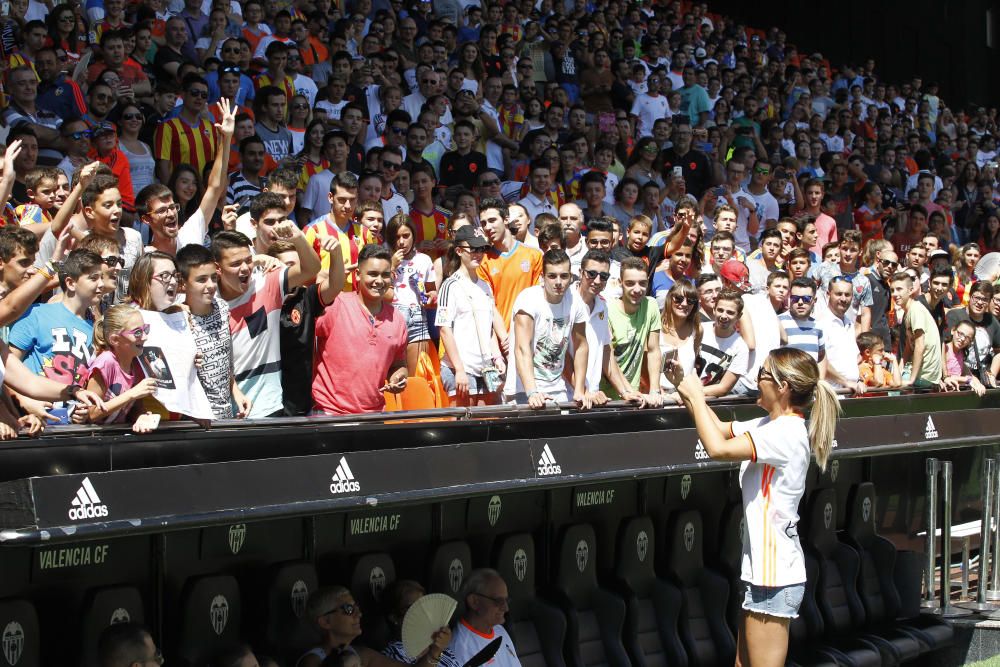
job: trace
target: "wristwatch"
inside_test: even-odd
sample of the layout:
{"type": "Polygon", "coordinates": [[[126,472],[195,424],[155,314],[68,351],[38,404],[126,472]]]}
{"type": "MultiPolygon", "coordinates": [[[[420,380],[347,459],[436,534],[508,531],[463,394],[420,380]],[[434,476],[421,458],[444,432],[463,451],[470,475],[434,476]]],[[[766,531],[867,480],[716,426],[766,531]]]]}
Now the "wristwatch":
{"type": "Polygon", "coordinates": [[[67,386],[67,398],[71,400],[75,398],[75,394],[84,389],[83,386],[75,382],[74,382],[67,386]]]}

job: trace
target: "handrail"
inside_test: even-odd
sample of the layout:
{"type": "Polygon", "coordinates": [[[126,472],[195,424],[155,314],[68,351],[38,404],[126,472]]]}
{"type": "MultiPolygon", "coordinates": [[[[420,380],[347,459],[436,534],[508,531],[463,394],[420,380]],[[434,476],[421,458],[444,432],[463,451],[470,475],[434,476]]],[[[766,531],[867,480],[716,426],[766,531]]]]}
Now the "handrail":
{"type": "MultiPolygon", "coordinates": [[[[454,408],[442,408],[347,415],[320,415],[304,417],[280,417],[256,420],[233,419],[212,421],[206,427],[188,420],[162,422],[154,433],[189,432],[200,432],[217,429],[232,429],[247,430],[286,426],[307,427],[354,426],[360,424],[382,424],[437,420],[465,421],[511,417],[551,416],[561,414],[597,414],[623,410],[674,413],[685,409],[673,403],[655,408],[641,408],[631,401],[616,400],[584,411],[574,402],[549,402],[541,409],[534,409],[524,404],[508,404],[454,408]]],[[[123,425],[60,425],[47,427],[43,437],[95,437],[131,434],[130,427],[123,425]]],[[[889,389],[870,389],[861,397],[846,389],[835,390],[843,398],[852,398],[939,394],[955,394],[932,389],[901,388],[889,389]]],[[[708,402],[719,407],[753,405],[757,399],[744,396],[731,394],[725,396],[707,398],[708,402]]],[[[29,442],[35,439],[21,435],[15,442],[29,442]]]]}

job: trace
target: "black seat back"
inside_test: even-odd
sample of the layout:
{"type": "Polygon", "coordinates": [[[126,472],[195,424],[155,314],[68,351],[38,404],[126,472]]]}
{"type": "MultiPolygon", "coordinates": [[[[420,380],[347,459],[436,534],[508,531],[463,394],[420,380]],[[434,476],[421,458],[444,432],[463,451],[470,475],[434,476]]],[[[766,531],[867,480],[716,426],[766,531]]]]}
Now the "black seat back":
{"type": "Polygon", "coordinates": [[[703,556],[703,528],[701,514],[694,510],[677,513],[670,522],[667,539],[670,550],[667,565],[668,573],[680,588],[683,602],[678,631],[685,648],[690,664],[700,666],[729,664],[735,659],[735,642],[726,620],[726,611],[729,593],[729,585],[724,577],[705,566],[703,556]]]}
{"type": "Polygon", "coordinates": [[[834,489],[829,488],[816,491],[810,500],[803,548],[817,560],[818,578],[816,593],[816,602],[821,612],[826,633],[832,635],[848,633],[865,623],[864,608],[857,594],[856,584],[859,568],[858,554],[850,547],[838,541],[836,534],[836,495],[834,489]]]}
{"type": "Polygon", "coordinates": [[[267,586],[267,604],[263,617],[264,641],[268,651],[293,662],[310,647],[318,644],[319,636],[315,624],[309,621],[305,614],[306,605],[309,595],[319,588],[317,573],[312,564],[300,561],[292,561],[272,566],[267,586]]]}
{"type": "Polygon", "coordinates": [[[97,666],[97,641],[102,631],[110,625],[129,622],[143,624],[145,620],[144,606],[141,594],[137,588],[129,586],[112,586],[91,591],[86,597],[81,618],[82,647],[82,663],[87,667],[97,666]]]}
{"type": "Polygon", "coordinates": [[[615,573],[626,599],[626,618],[623,641],[632,663],[638,667],[650,667],[686,665],[686,656],[677,631],[677,623],[681,600],[680,592],[673,586],[657,577],[654,567],[655,529],[650,517],[637,517],[624,522],[619,532],[616,553],[615,573]]]}
{"type": "Polygon", "coordinates": [[[566,604],[567,626],[566,662],[575,667],[595,665],[627,665],[629,661],[621,641],[625,612],[624,601],[599,587],[597,580],[596,539],[593,527],[588,524],[575,524],[564,529],[557,555],[557,568],[555,574],[555,588],[566,604]]]}
{"type": "Polygon", "coordinates": [[[742,503],[732,503],[723,512],[719,538],[719,553],[715,561],[720,571],[726,578],[730,586],[730,594],[727,609],[727,621],[734,634],[738,628],[745,588],[741,578],[743,543],[745,524],[742,503]]]}
{"type": "Polygon", "coordinates": [[[535,582],[536,565],[534,540],[529,533],[517,533],[499,540],[493,564],[506,583],[510,600],[507,618],[507,626],[514,642],[518,657],[523,667],[564,667],[565,663],[562,654],[566,631],[566,619],[559,610],[536,597],[535,582]]]}
{"type": "Polygon", "coordinates": [[[391,557],[387,553],[377,552],[363,555],[354,564],[350,581],[350,589],[355,600],[363,611],[362,622],[363,637],[365,644],[376,650],[380,650],[387,642],[390,634],[388,624],[382,612],[381,597],[386,587],[396,580],[395,567],[391,557]]]}
{"type": "Polygon", "coordinates": [[[236,579],[229,575],[213,575],[195,578],[187,582],[181,597],[179,640],[174,652],[181,664],[199,665],[207,661],[221,648],[239,640],[241,631],[241,597],[236,579]]]}
{"type": "Polygon", "coordinates": [[[32,604],[23,600],[12,599],[0,601],[0,667],[38,667],[40,663],[40,630],[36,610],[32,604]]]}
{"type": "Polygon", "coordinates": [[[875,531],[875,489],[872,483],[862,483],[852,486],[849,494],[846,536],[849,543],[857,549],[861,560],[861,568],[858,583],[858,590],[865,608],[869,623],[885,623],[893,621],[898,615],[900,604],[899,595],[894,582],[896,550],[892,543],[877,535],[875,531]]]}
{"type": "Polygon", "coordinates": [[[453,541],[439,545],[435,550],[430,560],[430,566],[427,580],[429,585],[428,592],[449,594],[453,599],[457,597],[467,574],[471,571],[471,552],[467,543],[460,541],[453,541]]]}

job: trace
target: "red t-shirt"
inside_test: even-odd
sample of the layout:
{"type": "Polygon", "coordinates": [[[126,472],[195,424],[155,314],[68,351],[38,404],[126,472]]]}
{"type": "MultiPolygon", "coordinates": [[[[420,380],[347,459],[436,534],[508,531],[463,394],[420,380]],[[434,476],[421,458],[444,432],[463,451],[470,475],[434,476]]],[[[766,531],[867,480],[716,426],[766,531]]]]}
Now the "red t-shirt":
{"type": "Polygon", "coordinates": [[[340,294],[317,320],[315,329],[316,341],[312,394],[316,410],[332,414],[357,414],[384,411],[385,403],[381,388],[386,382],[389,370],[394,362],[406,360],[407,328],[402,318],[390,304],[384,304],[378,315],[372,317],[363,306],[360,295],[356,292],[340,294]]]}

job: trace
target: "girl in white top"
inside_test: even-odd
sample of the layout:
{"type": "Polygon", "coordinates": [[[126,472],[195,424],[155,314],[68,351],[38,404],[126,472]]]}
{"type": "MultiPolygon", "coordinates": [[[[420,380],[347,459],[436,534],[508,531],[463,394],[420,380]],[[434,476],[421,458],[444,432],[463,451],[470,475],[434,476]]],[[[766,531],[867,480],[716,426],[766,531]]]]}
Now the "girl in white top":
{"type": "MultiPolygon", "coordinates": [[[[688,280],[680,280],[671,287],[667,293],[661,321],[660,347],[666,369],[667,354],[675,358],[682,368],[684,374],[693,373],[701,339],[701,332],[698,291],[688,280]],[[672,347],[675,353],[669,353],[672,347]]],[[[660,380],[661,391],[671,392],[675,388],[664,372],[660,380]]]]}
{"type": "Polygon", "coordinates": [[[678,364],[672,364],[667,371],[694,420],[702,445],[713,460],[743,460],[740,477],[745,517],[742,576],[747,586],[739,632],[737,664],[759,667],[781,667],[786,661],[790,620],[797,615],[806,577],[803,556],[797,533],[797,508],[804,492],[810,457],[814,456],[821,470],[825,469],[839,413],[837,397],[829,384],[819,379],[818,365],[807,353],[790,347],[772,350],[761,367],[758,379],[760,395],[756,403],[768,413],[766,417],[751,421],[722,423],[706,402],[701,381],[693,372],[685,375],[678,364]],[[809,423],[804,420],[803,411],[812,404],[809,423]]]}
{"type": "Polygon", "coordinates": [[[450,372],[454,377],[454,389],[447,387],[452,406],[486,405],[497,401],[496,393],[488,391],[483,378],[485,368],[496,368],[502,376],[505,366],[493,332],[493,322],[503,320],[496,307],[490,285],[477,277],[477,271],[483,260],[484,254],[491,246],[482,230],[474,225],[465,225],[457,231],[453,248],[449,252],[449,260],[453,252],[460,263],[442,285],[439,292],[436,320],[444,350],[441,360],[443,379],[450,372]]]}
{"type": "Polygon", "coordinates": [[[407,365],[409,375],[415,375],[420,353],[429,346],[431,338],[425,309],[435,308],[437,299],[436,282],[432,259],[428,255],[416,251],[416,232],[415,225],[407,214],[399,213],[391,218],[385,226],[385,237],[387,245],[393,250],[392,263],[393,283],[392,306],[403,315],[408,330],[407,365]]]}

